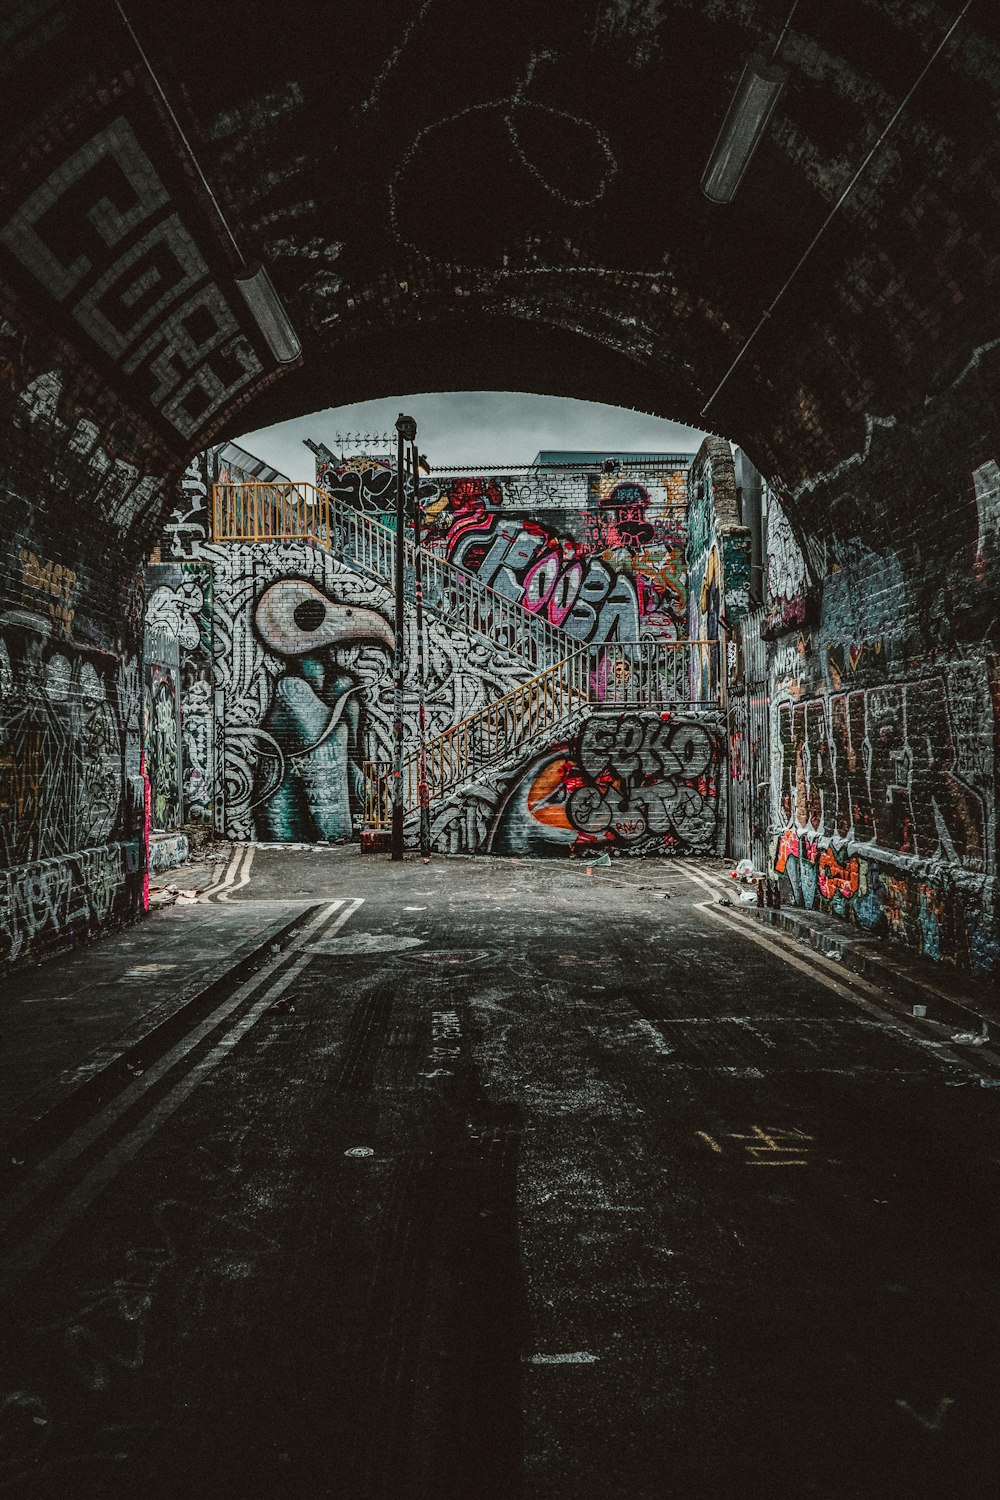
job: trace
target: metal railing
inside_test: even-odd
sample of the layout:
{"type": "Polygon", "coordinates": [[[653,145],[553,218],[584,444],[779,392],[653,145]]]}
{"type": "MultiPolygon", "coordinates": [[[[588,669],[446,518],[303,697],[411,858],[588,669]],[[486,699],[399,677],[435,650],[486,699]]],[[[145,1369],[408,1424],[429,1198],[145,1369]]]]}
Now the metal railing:
{"type": "Polygon", "coordinates": [[[705,640],[679,640],[666,643],[651,641],[608,643],[591,649],[590,700],[592,704],[613,707],[665,707],[673,705],[717,707],[722,701],[723,679],[719,670],[721,642],[705,640]]]}
{"type": "MultiPolygon", "coordinates": [[[[682,641],[661,646],[651,643],[615,644],[593,649],[585,647],[426,742],[426,795],[430,801],[522,750],[525,742],[546,731],[553,736],[577,709],[651,709],[717,705],[718,697],[691,698],[691,683],[704,671],[707,681],[718,642],[682,641]]],[[[376,831],[390,828],[392,797],[392,764],[381,759],[364,762],[366,792],[365,827],[376,831]]],[[[404,811],[412,812],[420,806],[421,789],[419,752],[409,754],[402,767],[404,811]]]]}
{"type": "Polygon", "coordinates": [[[217,483],[213,485],[213,538],[217,541],[238,541],[257,542],[281,540],[307,540],[326,547],[330,523],[328,494],[311,483],[246,481],[238,483],[217,483]]]}
{"type": "MultiPolygon", "coordinates": [[[[394,530],[308,482],[249,482],[213,485],[213,534],[215,541],[262,541],[303,540],[318,545],[391,588],[393,581],[396,538],[394,530]]],[[[559,661],[581,644],[567,633],[480,581],[478,576],[423,548],[421,552],[423,604],[539,670],[559,661]]],[[[405,560],[410,569],[416,565],[413,543],[404,538],[405,560]]]]}
{"type": "MultiPolygon", "coordinates": [[[[485,705],[455,725],[428,740],[424,755],[427,798],[434,798],[496,764],[519,749],[530,737],[545,732],[553,733],[571,714],[589,703],[589,653],[585,647],[506,694],[485,705]]],[[[392,793],[392,763],[370,760],[363,763],[366,789],[365,827],[377,831],[391,825],[392,793]]],[[[413,752],[402,762],[404,811],[411,812],[421,806],[420,752],[413,752]]]]}

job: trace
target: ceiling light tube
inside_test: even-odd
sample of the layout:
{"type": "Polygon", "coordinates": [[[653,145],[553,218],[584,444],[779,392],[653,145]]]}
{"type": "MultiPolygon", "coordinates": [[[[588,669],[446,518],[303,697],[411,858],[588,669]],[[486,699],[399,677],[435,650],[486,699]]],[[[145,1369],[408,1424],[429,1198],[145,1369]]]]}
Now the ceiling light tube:
{"type": "Polygon", "coordinates": [[[713,202],[722,204],[731,201],[762,135],[787,78],[787,70],[755,53],[747,62],[715,143],[701,182],[702,191],[713,202]]]}
{"type": "Polygon", "coordinates": [[[264,266],[260,265],[244,274],[235,276],[236,283],[272,354],[279,363],[289,363],[297,359],[301,353],[301,344],[264,266]]]}

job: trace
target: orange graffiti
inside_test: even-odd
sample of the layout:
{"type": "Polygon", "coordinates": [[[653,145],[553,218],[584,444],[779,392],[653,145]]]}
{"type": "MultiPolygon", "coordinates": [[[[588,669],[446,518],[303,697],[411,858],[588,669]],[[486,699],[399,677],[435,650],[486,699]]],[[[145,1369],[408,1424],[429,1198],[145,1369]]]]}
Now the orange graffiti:
{"type": "Polygon", "coordinates": [[[780,874],[785,872],[787,862],[789,858],[798,858],[800,851],[798,833],[794,828],[786,828],[782,834],[779,842],[774,864],[775,871],[780,874]]]}
{"type": "Polygon", "coordinates": [[[838,895],[848,899],[853,898],[859,887],[859,867],[857,858],[848,859],[843,865],[836,857],[831,849],[827,848],[820,853],[818,883],[822,895],[828,898],[838,895]]]}
{"type": "Polygon", "coordinates": [[[548,826],[569,830],[572,826],[567,816],[566,805],[569,792],[574,785],[581,784],[582,778],[578,769],[571,760],[553,760],[540,771],[532,784],[527,797],[528,809],[535,820],[548,826]]]}

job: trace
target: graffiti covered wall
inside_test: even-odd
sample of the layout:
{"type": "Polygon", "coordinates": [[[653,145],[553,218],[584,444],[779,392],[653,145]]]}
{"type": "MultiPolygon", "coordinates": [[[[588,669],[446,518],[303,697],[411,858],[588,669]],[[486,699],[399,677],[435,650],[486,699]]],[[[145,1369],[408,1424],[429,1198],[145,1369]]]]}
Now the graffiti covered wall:
{"type": "Polygon", "coordinates": [[[432,846],[437,852],[559,857],[594,856],[607,850],[621,856],[722,854],[725,834],[724,727],[720,717],[682,713],[584,711],[558,740],[541,746],[526,746],[524,753],[438,799],[431,811],[432,846]]]}
{"type": "MultiPolygon", "coordinates": [[[[419,492],[428,549],[481,578],[484,583],[583,643],[643,639],[667,641],[683,636],[686,611],[685,534],[685,459],[632,469],[623,466],[610,473],[537,469],[486,475],[435,475],[421,479],[419,492]]],[[[363,458],[344,463],[318,460],[317,483],[356,508],[393,525],[395,474],[387,462],[363,458]]]]}
{"type": "Polygon", "coordinates": [[[912,676],[895,675],[885,642],[842,643],[804,639],[777,652],[772,708],[773,808],[772,860],[796,905],[825,906],[869,932],[886,932],[935,959],[950,958],[974,969],[988,967],[995,940],[995,770],[988,663],[982,655],[945,660],[912,676]],[[815,676],[814,652],[824,665],[815,676]]]}
{"type": "MultiPolygon", "coordinates": [[[[860,537],[824,543],[814,537],[821,587],[810,585],[802,552],[773,497],[768,504],[769,591],[765,630],[770,637],[772,795],[770,859],[790,901],[845,917],[864,932],[899,939],[928,958],[987,974],[998,960],[995,712],[996,658],[986,644],[941,641],[942,611],[920,609],[913,574],[928,565],[905,540],[895,547],[866,545],[860,537]]],[[[940,558],[952,564],[949,536],[938,539],[940,558]]]]}
{"type": "Polygon", "coordinates": [[[0,965],[38,955],[52,945],[134,917],[142,910],[145,860],[143,807],[141,654],[142,596],[137,571],[124,565],[124,540],[159,487],[70,397],[59,369],[33,374],[27,363],[27,341],[0,317],[0,405],[6,426],[0,466],[0,965]],[[69,496],[77,507],[93,502],[93,522],[80,513],[71,532],[64,522],[69,496]]]}
{"type": "Polygon", "coordinates": [[[159,707],[147,717],[153,735],[146,734],[147,756],[155,755],[158,771],[164,766],[164,756],[173,756],[179,787],[171,822],[157,822],[158,802],[156,794],[153,799],[154,827],[173,829],[188,821],[211,822],[213,817],[214,735],[212,669],[212,568],[204,562],[182,561],[148,566],[145,571],[147,660],[150,640],[172,641],[176,663],[173,693],[179,730],[178,743],[171,748],[170,716],[163,700],[164,685],[148,681],[147,688],[154,703],[161,686],[159,707]]]}
{"type": "Polygon", "coordinates": [[[725,628],[731,632],[748,613],[751,552],[750,530],[743,525],[738,509],[735,465],[729,442],[711,436],[704,441],[688,473],[688,520],[687,561],[689,577],[687,632],[691,639],[712,643],[712,648],[700,656],[698,679],[691,684],[693,700],[705,702],[713,699],[727,670],[722,643],[725,628]]]}
{"type": "MultiPolygon", "coordinates": [[[[348,838],[360,832],[364,809],[363,761],[388,761],[392,754],[392,597],[390,591],[309,543],[210,544],[207,504],[211,476],[192,466],[164,535],[163,552],[175,559],[147,569],[148,615],[173,629],[180,642],[186,790],[204,771],[203,806],[212,805],[215,825],[232,837],[306,841],[348,838]],[[204,731],[214,743],[213,760],[191,741],[203,727],[192,721],[191,682],[199,704],[211,705],[204,731]]],[[[496,647],[429,614],[425,621],[425,709],[428,735],[438,734],[528,679],[534,669],[496,647]]],[[[416,631],[412,607],[406,621],[405,742],[412,746],[417,736],[416,631]]]]}
{"type": "MultiPolygon", "coordinates": [[[[181,643],[182,679],[193,672],[191,653],[212,637],[212,729],[216,750],[212,797],[217,825],[234,837],[309,840],[356,836],[363,820],[363,761],[389,761],[392,753],[392,598],[388,590],[306,542],[230,545],[209,543],[208,493],[218,466],[209,459],[204,469],[192,464],[164,536],[161,565],[147,570],[148,620],[171,624],[181,643]],[[211,624],[201,627],[196,618],[210,594],[211,624]],[[211,572],[211,582],[193,576],[198,567],[211,572]]],[[[424,479],[420,490],[428,548],[485,578],[493,588],[595,645],[609,639],[673,640],[684,624],[684,469],[678,466],[639,485],[631,474],[536,474],[424,479]]],[[[440,619],[429,609],[425,615],[424,692],[428,737],[445,731],[534,676],[536,665],[440,619]]],[[[333,466],[321,462],[319,478],[340,500],[387,521],[396,479],[388,464],[366,459],[333,466]]],[[[407,619],[404,741],[413,746],[417,735],[416,637],[412,609],[407,619]]],[[[185,788],[196,757],[188,747],[190,710],[184,697],[185,788]]],[[[524,744],[513,754],[516,759],[543,747],[524,744]]]]}

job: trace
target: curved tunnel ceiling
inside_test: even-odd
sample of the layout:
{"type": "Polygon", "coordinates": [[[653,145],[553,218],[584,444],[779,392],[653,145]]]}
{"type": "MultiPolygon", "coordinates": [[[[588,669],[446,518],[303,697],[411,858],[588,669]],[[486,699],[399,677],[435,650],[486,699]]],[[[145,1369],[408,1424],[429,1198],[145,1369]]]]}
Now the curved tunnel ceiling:
{"type": "MultiPolygon", "coordinates": [[[[165,7],[150,0],[127,0],[126,9],[248,261],[264,261],[303,342],[303,360],[224,417],[222,437],[319,408],[409,390],[520,389],[629,405],[735,437],[765,471],[792,487],[863,447],[867,419],[914,414],[967,371],[976,351],[1000,338],[1000,143],[1000,12],[986,0],[973,4],[850,197],[707,413],[702,408],[960,10],[962,0],[800,0],[780,52],[790,80],[733,203],[713,206],[700,192],[700,178],[744,61],[754,50],[770,56],[789,12],[789,0],[605,0],[566,6],[519,0],[499,8],[474,0],[389,0],[324,7],[259,0],[165,7]]],[[[159,108],[114,5],[28,0],[6,22],[6,77],[0,102],[8,212],[20,171],[92,105],[130,75],[147,108],[159,108]]],[[[182,159],[161,110],[162,162],[182,159]]],[[[186,451],[202,446],[209,428],[186,435],[186,451]]],[[[236,265],[220,234],[215,258],[236,265]]]]}

